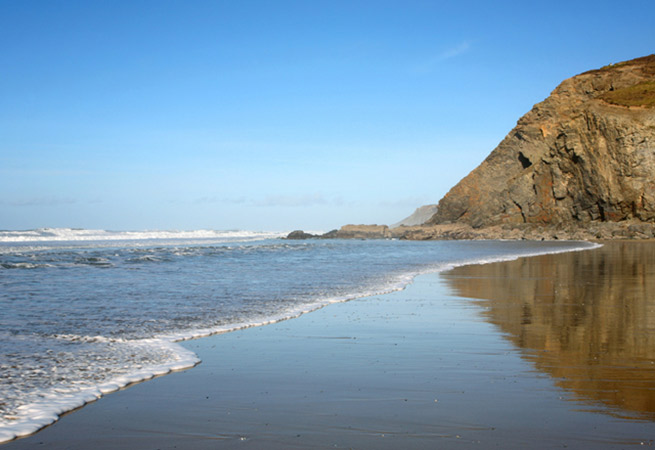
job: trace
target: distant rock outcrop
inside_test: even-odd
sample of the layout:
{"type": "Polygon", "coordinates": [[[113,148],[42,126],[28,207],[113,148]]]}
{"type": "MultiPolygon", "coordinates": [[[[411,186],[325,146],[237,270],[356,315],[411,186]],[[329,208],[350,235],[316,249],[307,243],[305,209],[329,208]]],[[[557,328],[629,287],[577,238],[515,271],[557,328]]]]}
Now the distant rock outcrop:
{"type": "Polygon", "coordinates": [[[414,213],[397,223],[390,225],[390,228],[394,228],[402,226],[411,226],[422,225],[428,221],[432,217],[436,214],[437,210],[437,205],[425,205],[416,209],[414,213]]]}
{"type": "Polygon", "coordinates": [[[439,201],[437,213],[428,221],[428,225],[464,224],[474,229],[497,226],[540,227],[564,227],[572,225],[588,228],[595,223],[618,222],[648,224],[645,235],[650,235],[655,218],[655,54],[584,73],[564,81],[550,95],[519,120],[517,125],[490,155],[474,170],[454,187],[439,201]]]}
{"type": "Polygon", "coordinates": [[[335,233],[334,237],[344,239],[381,239],[390,238],[391,234],[388,226],[384,225],[344,225],[335,233]]]}
{"type": "Polygon", "coordinates": [[[287,235],[286,239],[296,240],[313,239],[385,239],[393,237],[387,225],[351,225],[343,225],[340,229],[317,235],[308,233],[301,230],[297,230],[293,231],[287,235]]]}

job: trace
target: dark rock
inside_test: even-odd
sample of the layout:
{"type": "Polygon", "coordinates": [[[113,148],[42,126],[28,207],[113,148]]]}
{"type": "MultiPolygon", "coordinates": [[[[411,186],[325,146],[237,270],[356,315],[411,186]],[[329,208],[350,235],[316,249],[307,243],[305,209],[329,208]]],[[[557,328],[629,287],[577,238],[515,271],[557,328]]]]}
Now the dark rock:
{"type": "Polygon", "coordinates": [[[301,230],[296,230],[294,231],[293,231],[287,235],[286,239],[295,240],[299,240],[316,238],[318,236],[308,233],[307,233],[301,230]]]}
{"type": "Polygon", "coordinates": [[[318,237],[322,239],[329,239],[338,238],[338,230],[334,229],[335,230],[332,230],[319,236],[318,237]]]}

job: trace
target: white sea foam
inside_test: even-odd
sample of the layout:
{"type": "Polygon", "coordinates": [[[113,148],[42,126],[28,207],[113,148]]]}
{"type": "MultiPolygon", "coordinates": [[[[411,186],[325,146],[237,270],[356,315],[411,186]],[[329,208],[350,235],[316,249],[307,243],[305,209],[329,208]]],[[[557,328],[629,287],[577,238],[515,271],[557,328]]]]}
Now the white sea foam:
{"type": "Polygon", "coordinates": [[[56,386],[36,393],[37,400],[18,407],[17,412],[0,423],[0,443],[31,434],[56,421],[60,415],[129,385],[140,382],[175,371],[192,367],[200,362],[197,356],[191,351],[181,346],[177,342],[253,327],[267,325],[294,318],[319,309],[331,304],[349,301],[354,299],[379,295],[402,290],[412,283],[415,277],[422,274],[440,272],[464,265],[481,264],[514,260],[523,257],[588,250],[602,246],[581,241],[579,246],[560,249],[551,249],[526,253],[514,253],[495,257],[464,260],[444,263],[411,273],[402,274],[390,279],[386,285],[345,295],[320,298],[313,303],[296,306],[262,320],[254,320],[215,327],[191,330],[150,339],[142,339],[138,342],[97,336],[57,335],[57,339],[95,343],[107,343],[124,342],[174,354],[173,361],[139,367],[95,385],[75,388],[56,386]]]}
{"type": "MultiPolygon", "coordinates": [[[[147,365],[104,381],[99,384],[80,387],[56,386],[29,393],[35,400],[20,406],[16,410],[11,416],[5,416],[0,424],[0,443],[32,434],[40,429],[53,423],[64,413],[80,407],[103,396],[132,384],[148,380],[154,377],[189,368],[194,366],[200,362],[196,354],[176,343],[160,339],[145,339],[138,342],[132,342],[131,351],[134,345],[141,346],[146,346],[153,350],[174,354],[173,360],[160,364],[147,365]]],[[[82,337],[66,336],[67,339],[93,341],[97,338],[86,339],[82,337]]]]}
{"type": "Polygon", "coordinates": [[[226,240],[254,240],[278,238],[286,236],[287,232],[258,232],[238,230],[220,231],[216,230],[168,231],[153,230],[149,231],[117,231],[59,228],[43,228],[34,230],[16,231],[0,231],[0,242],[7,243],[52,242],[118,241],[157,240],[205,240],[209,239],[226,240]]]}

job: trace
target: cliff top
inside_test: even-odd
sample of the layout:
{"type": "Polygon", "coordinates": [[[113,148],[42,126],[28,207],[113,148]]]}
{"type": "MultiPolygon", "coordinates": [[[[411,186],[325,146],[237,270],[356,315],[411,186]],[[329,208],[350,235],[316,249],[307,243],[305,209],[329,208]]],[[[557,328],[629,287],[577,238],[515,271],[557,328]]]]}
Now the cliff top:
{"type": "Polygon", "coordinates": [[[611,64],[600,69],[587,72],[585,74],[598,74],[605,77],[608,73],[616,74],[623,77],[626,72],[635,71],[645,77],[654,78],[652,81],[646,81],[611,90],[601,95],[600,99],[615,105],[626,106],[640,106],[648,108],[655,108],[655,55],[651,55],[615,64],[611,64]]]}
{"type": "Polygon", "coordinates": [[[655,104],[655,54],[605,66],[599,69],[591,70],[578,75],[564,81],[553,93],[555,94],[563,90],[568,90],[571,84],[577,84],[583,91],[577,91],[589,97],[598,99],[610,104],[621,106],[654,108],[655,104]]]}

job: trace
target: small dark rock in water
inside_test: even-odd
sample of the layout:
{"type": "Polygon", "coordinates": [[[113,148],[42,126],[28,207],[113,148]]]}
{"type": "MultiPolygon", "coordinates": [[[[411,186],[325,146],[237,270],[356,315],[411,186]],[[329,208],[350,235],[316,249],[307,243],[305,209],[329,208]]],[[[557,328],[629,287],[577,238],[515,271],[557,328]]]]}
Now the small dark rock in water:
{"type": "Polygon", "coordinates": [[[297,230],[290,232],[286,239],[292,239],[298,240],[315,238],[318,237],[312,234],[308,233],[307,233],[301,230],[297,230]]]}

